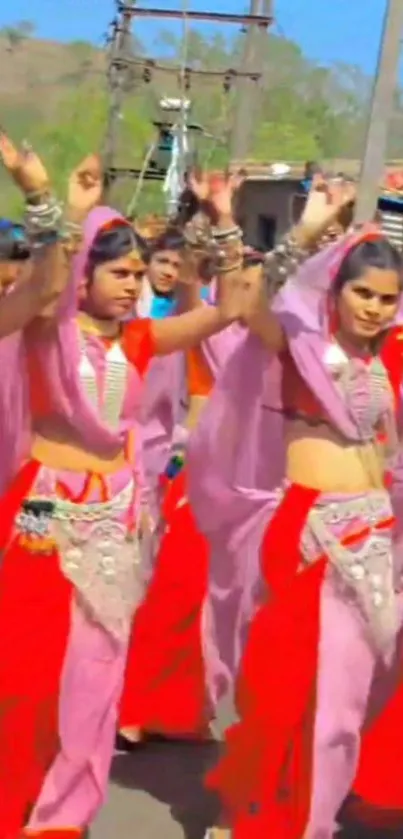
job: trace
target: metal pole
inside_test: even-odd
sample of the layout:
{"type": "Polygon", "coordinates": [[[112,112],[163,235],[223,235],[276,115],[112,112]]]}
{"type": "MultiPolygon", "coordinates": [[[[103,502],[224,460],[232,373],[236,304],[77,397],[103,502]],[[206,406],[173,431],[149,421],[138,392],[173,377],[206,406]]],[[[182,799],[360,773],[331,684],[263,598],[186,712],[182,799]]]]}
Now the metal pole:
{"type": "MultiPolygon", "coordinates": [[[[239,78],[237,88],[237,99],[231,136],[230,152],[232,160],[242,160],[247,158],[252,143],[259,99],[259,87],[262,82],[255,81],[249,78],[239,78]]],[[[241,71],[252,73],[262,73],[264,60],[264,46],[266,38],[266,29],[252,23],[248,27],[245,37],[244,47],[241,62],[241,71]]],[[[272,8],[272,0],[251,0],[249,15],[270,15],[272,8]]]]}
{"type": "MultiPolygon", "coordinates": [[[[125,94],[125,84],[127,73],[127,66],[116,66],[113,62],[130,57],[131,51],[131,14],[127,11],[117,18],[116,27],[110,49],[109,83],[110,101],[107,130],[104,141],[103,156],[103,163],[105,174],[116,162],[118,147],[118,135],[121,110],[125,94]]],[[[111,184],[106,176],[104,187],[104,198],[107,199],[111,184]]],[[[126,5],[131,7],[135,5],[136,0],[126,0],[126,5]]]]}
{"type": "Polygon", "coordinates": [[[372,220],[375,213],[379,196],[379,191],[383,176],[387,153],[387,145],[389,122],[393,111],[394,97],[397,80],[400,55],[400,45],[403,26],[403,0],[387,0],[375,79],[373,87],[366,142],[360,176],[356,206],[355,221],[361,223],[372,220]]]}

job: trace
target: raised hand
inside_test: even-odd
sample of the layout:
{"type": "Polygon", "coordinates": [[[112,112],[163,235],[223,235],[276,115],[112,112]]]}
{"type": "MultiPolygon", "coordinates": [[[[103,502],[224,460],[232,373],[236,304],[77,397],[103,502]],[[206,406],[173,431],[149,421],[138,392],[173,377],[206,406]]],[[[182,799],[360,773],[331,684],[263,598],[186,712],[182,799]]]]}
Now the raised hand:
{"type": "Polygon", "coordinates": [[[354,184],[343,179],[339,179],[328,182],[319,174],[313,180],[311,189],[298,227],[301,231],[302,237],[314,242],[318,241],[323,235],[341,222],[340,230],[338,226],[336,233],[343,233],[343,215],[354,202],[356,193],[356,188],[354,184]]]}
{"type": "Polygon", "coordinates": [[[214,216],[220,218],[232,219],[233,213],[233,205],[234,197],[244,180],[244,173],[240,172],[236,173],[226,172],[214,172],[209,175],[209,183],[208,202],[213,211],[214,216]]]}
{"type": "Polygon", "coordinates": [[[186,179],[187,185],[198,200],[201,205],[208,199],[209,193],[209,178],[208,173],[198,168],[196,168],[188,172],[186,179]]]}
{"type": "Polygon", "coordinates": [[[224,218],[228,220],[232,219],[233,211],[233,202],[234,196],[244,180],[245,173],[242,171],[235,173],[228,171],[222,171],[208,172],[200,170],[192,170],[187,177],[187,184],[199,202],[200,210],[206,214],[214,224],[219,219],[224,218]]]}
{"type": "Polygon", "coordinates": [[[355,202],[357,190],[356,184],[341,178],[340,179],[336,179],[330,182],[328,186],[328,191],[330,203],[336,213],[348,206],[353,204],[355,202]]]}
{"type": "Polygon", "coordinates": [[[27,196],[41,196],[49,193],[50,183],[48,174],[44,165],[39,157],[26,142],[22,147],[20,150],[5,133],[0,131],[0,157],[4,165],[17,187],[27,196]]]}
{"type": "Polygon", "coordinates": [[[68,192],[67,201],[69,214],[73,215],[79,219],[84,219],[91,210],[100,203],[103,189],[103,178],[101,162],[97,155],[93,154],[85,158],[71,174],[68,183],[68,192]]]}

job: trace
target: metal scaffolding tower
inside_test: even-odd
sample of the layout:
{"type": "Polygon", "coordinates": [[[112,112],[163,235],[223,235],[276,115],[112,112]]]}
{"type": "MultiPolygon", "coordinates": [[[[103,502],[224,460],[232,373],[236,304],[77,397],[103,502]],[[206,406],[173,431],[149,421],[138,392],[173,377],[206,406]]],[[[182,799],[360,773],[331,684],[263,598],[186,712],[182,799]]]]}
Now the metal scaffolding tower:
{"type": "MultiPolygon", "coordinates": [[[[116,15],[111,27],[108,54],[108,84],[110,101],[108,124],[103,151],[106,197],[112,185],[117,179],[130,177],[138,180],[140,176],[145,180],[164,180],[164,174],[155,169],[145,171],[130,167],[117,165],[117,156],[120,118],[126,94],[130,88],[130,75],[133,65],[141,63],[151,70],[157,64],[151,59],[139,58],[133,55],[131,31],[132,20],[146,18],[182,19],[185,14],[181,9],[147,8],[138,7],[136,0],[116,0],[116,15]]],[[[226,77],[231,72],[233,80],[238,83],[238,102],[236,112],[236,128],[233,134],[232,150],[246,146],[245,125],[250,121],[250,113],[245,117],[246,110],[256,98],[252,96],[252,88],[256,86],[260,78],[262,63],[259,47],[262,43],[262,34],[272,22],[272,16],[268,8],[272,0],[252,0],[250,13],[243,15],[205,11],[186,11],[186,21],[207,21],[238,25],[246,28],[245,45],[245,54],[240,71],[229,70],[225,72],[212,70],[206,71],[186,67],[181,69],[188,77],[192,74],[226,77]],[[244,130],[240,129],[244,122],[244,130]]],[[[161,127],[156,121],[155,126],[158,131],[161,127]]]]}

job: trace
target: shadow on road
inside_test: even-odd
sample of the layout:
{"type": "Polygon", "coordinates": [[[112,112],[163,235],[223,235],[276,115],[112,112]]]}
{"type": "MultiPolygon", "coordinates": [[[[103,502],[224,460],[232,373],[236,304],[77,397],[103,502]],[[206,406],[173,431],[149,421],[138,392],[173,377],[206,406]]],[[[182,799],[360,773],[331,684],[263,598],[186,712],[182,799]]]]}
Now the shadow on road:
{"type": "Polygon", "coordinates": [[[181,825],[186,839],[202,839],[207,828],[214,823],[219,809],[216,797],[208,793],[203,787],[203,777],[208,768],[216,761],[219,745],[215,743],[202,744],[174,742],[161,743],[149,743],[139,746],[134,753],[115,756],[112,768],[111,780],[120,787],[145,792],[158,801],[168,805],[173,819],[181,825]]]}
{"type": "MultiPolygon", "coordinates": [[[[168,806],[172,817],[181,827],[187,839],[203,839],[207,827],[216,823],[219,807],[216,797],[207,792],[203,784],[203,776],[218,757],[220,745],[216,743],[150,742],[139,746],[133,754],[121,754],[115,757],[112,768],[111,780],[122,788],[144,792],[156,800],[168,806]]],[[[403,830],[393,831],[383,831],[364,830],[356,824],[346,825],[337,835],[337,839],[403,839],[403,830]]]]}

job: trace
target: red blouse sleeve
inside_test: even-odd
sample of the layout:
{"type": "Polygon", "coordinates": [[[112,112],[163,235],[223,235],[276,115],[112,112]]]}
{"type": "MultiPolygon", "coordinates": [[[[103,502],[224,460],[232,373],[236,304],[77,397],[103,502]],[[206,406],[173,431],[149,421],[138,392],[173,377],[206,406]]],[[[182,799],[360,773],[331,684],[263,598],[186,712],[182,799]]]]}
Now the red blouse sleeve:
{"type": "Polygon", "coordinates": [[[400,400],[400,390],[403,379],[403,329],[400,325],[390,329],[381,350],[380,355],[382,361],[387,371],[395,400],[395,407],[398,411],[400,400]]]}
{"type": "Polygon", "coordinates": [[[156,354],[155,342],[152,331],[152,320],[148,319],[137,319],[123,325],[122,338],[121,342],[122,348],[128,360],[137,370],[142,377],[148,368],[149,363],[156,354]]]}

